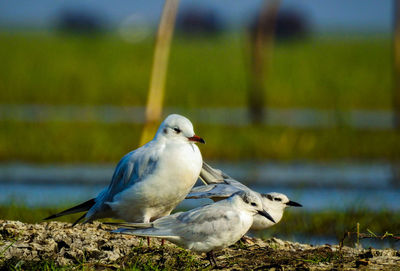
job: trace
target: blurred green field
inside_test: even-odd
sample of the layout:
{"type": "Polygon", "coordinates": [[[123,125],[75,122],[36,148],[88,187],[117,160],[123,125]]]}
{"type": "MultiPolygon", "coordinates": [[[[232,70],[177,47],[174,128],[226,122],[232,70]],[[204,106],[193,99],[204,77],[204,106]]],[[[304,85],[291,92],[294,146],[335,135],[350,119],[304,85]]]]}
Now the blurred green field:
{"type": "MultiPolygon", "coordinates": [[[[306,159],[324,161],[335,159],[354,159],[398,161],[400,157],[400,133],[393,131],[370,131],[346,129],[303,129],[248,126],[244,127],[226,127],[207,125],[196,125],[196,133],[205,138],[208,144],[199,146],[205,159],[234,160],[241,161],[255,159],[272,159],[289,161],[295,159],[306,159]]],[[[0,122],[0,161],[29,161],[37,163],[46,162],[98,162],[117,163],[124,154],[138,147],[139,140],[142,127],[138,125],[115,124],[81,123],[28,123],[0,122]]]]}
{"type": "MultiPolygon", "coordinates": [[[[0,37],[0,103],[80,104],[144,105],[146,101],[153,50],[153,40],[148,40],[134,44],[127,43],[115,36],[102,36],[90,38],[61,35],[12,35],[3,33],[0,37]]],[[[390,95],[391,89],[391,41],[387,38],[364,37],[358,39],[318,38],[292,43],[280,43],[276,45],[268,78],[267,102],[271,107],[284,107],[337,108],[341,109],[358,108],[387,109],[391,107],[390,95]]],[[[198,39],[175,38],[172,46],[166,91],[166,106],[196,107],[213,106],[246,106],[247,69],[248,65],[247,50],[248,45],[244,36],[237,35],[198,39]]]]}
{"type": "MultiPolygon", "coordinates": [[[[1,33],[0,38],[0,100],[1,104],[145,105],[153,52],[153,40],[147,40],[134,44],[128,43],[113,35],[100,36],[89,38],[64,35],[37,34],[33,35],[9,34],[1,33]]],[[[293,43],[280,43],[276,45],[268,77],[267,102],[269,106],[281,108],[314,108],[343,110],[352,109],[390,109],[392,81],[391,64],[391,42],[389,38],[365,37],[352,39],[334,38],[315,38],[293,43]]],[[[279,128],[259,126],[232,127],[211,125],[199,125],[195,123],[196,132],[207,140],[207,145],[201,147],[205,159],[278,159],[282,160],[301,159],[327,160],[332,159],[365,159],[398,160],[400,156],[400,134],[394,131],[369,131],[355,130],[349,127],[325,128],[279,128]]],[[[218,107],[245,107],[248,75],[247,43],[243,34],[210,38],[186,39],[179,37],[175,38],[171,51],[166,90],[166,106],[187,108],[218,107]]],[[[130,124],[50,122],[30,123],[0,120],[0,161],[61,162],[117,162],[122,155],[138,146],[142,126],[130,124]]]]}

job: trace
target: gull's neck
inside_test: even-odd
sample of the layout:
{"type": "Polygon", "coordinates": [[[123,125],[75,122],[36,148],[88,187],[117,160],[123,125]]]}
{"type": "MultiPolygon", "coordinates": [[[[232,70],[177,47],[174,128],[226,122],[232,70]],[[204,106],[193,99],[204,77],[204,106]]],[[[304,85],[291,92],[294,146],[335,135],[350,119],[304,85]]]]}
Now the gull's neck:
{"type": "Polygon", "coordinates": [[[251,213],[251,212],[248,207],[247,209],[246,203],[244,203],[242,199],[238,196],[234,196],[227,199],[233,206],[233,207],[238,209],[238,210],[246,212],[251,213]]]}
{"type": "Polygon", "coordinates": [[[271,208],[269,207],[267,211],[272,217],[275,221],[277,223],[281,220],[283,215],[284,210],[285,209],[280,207],[274,206],[271,208]]]}

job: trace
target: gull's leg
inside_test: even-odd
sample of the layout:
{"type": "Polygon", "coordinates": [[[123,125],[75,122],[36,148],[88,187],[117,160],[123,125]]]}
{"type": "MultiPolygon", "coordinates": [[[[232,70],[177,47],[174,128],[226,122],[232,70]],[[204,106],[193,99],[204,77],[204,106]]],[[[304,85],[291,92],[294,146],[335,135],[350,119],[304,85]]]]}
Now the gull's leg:
{"type": "Polygon", "coordinates": [[[165,239],[161,239],[161,246],[164,246],[165,244],[165,239]]]}
{"type": "Polygon", "coordinates": [[[208,251],[206,255],[207,255],[207,259],[209,260],[211,266],[213,266],[217,267],[217,263],[215,259],[213,251],[208,251]]]}
{"type": "MultiPolygon", "coordinates": [[[[142,222],[145,223],[150,223],[150,217],[146,216],[145,215],[142,222]]],[[[147,244],[149,248],[151,245],[150,237],[146,237],[147,241],[147,244]]]]}
{"type": "Polygon", "coordinates": [[[218,267],[216,260],[214,256],[213,250],[212,252],[212,259],[214,263],[214,266],[217,267],[218,267]]]}
{"type": "Polygon", "coordinates": [[[150,237],[146,237],[147,241],[147,244],[149,248],[151,245],[150,237]]]}

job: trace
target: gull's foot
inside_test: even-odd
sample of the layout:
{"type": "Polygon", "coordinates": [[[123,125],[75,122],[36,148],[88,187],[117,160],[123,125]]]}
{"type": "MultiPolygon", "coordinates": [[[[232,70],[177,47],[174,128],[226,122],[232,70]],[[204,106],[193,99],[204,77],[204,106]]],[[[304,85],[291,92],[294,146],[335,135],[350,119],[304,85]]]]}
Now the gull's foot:
{"type": "Polygon", "coordinates": [[[245,244],[254,245],[255,243],[253,240],[253,238],[245,235],[240,239],[241,242],[245,244]]]}

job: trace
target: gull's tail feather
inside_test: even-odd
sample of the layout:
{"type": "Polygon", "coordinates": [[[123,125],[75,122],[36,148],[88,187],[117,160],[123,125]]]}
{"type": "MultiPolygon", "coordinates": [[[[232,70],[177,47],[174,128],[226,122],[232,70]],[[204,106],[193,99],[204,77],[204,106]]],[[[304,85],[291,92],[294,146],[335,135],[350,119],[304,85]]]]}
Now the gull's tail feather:
{"type": "MultiPolygon", "coordinates": [[[[56,214],[52,215],[48,217],[44,218],[44,220],[48,220],[52,219],[66,215],[87,211],[95,204],[95,200],[94,198],[85,202],[73,207],[56,214]]],[[[78,219],[73,225],[74,225],[79,222],[79,221],[85,217],[86,213],[78,219]]]]}
{"type": "Polygon", "coordinates": [[[226,175],[221,171],[217,169],[212,168],[211,166],[204,162],[203,163],[202,168],[200,174],[200,178],[207,184],[211,184],[224,182],[224,178],[228,177],[230,177],[226,175]]]}

